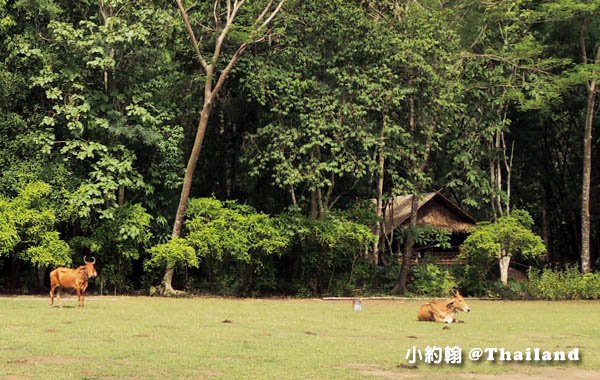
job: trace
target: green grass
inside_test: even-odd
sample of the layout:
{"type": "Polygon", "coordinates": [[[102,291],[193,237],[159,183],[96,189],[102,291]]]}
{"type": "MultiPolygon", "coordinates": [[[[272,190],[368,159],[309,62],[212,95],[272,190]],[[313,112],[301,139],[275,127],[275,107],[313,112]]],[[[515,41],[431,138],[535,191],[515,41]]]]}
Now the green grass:
{"type": "Polygon", "coordinates": [[[508,302],[468,301],[473,312],[459,316],[466,323],[450,325],[450,330],[442,330],[443,324],[416,322],[416,312],[422,301],[364,301],[362,312],[353,312],[351,302],[325,302],[314,300],[171,299],[136,297],[89,297],[83,310],[76,308],[76,298],[66,299],[65,308],[49,308],[45,299],[25,298],[0,298],[0,379],[94,379],[117,378],[162,379],[188,378],[195,379],[309,379],[404,378],[404,374],[432,378],[432,371],[454,374],[471,372],[491,374],[540,371],[549,365],[533,366],[468,362],[462,366],[418,364],[418,369],[398,368],[413,345],[424,350],[427,345],[460,346],[466,352],[473,347],[503,347],[514,350],[536,347],[549,350],[580,348],[582,360],[575,368],[600,370],[600,302],[508,302]]]}

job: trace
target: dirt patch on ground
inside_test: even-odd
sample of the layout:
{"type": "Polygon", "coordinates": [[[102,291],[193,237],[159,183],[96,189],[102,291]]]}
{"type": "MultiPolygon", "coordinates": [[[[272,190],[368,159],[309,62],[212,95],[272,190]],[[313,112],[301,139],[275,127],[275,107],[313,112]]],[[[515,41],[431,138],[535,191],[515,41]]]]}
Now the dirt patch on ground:
{"type": "Polygon", "coordinates": [[[219,378],[223,376],[223,373],[219,371],[215,370],[203,370],[201,374],[197,377],[194,377],[193,380],[210,380],[219,378]]]}
{"type": "Polygon", "coordinates": [[[469,374],[460,375],[460,378],[468,380],[474,379],[489,380],[495,379],[506,380],[562,380],[566,379],[573,380],[591,380],[600,379],[600,371],[596,370],[586,370],[578,368],[567,368],[549,367],[547,368],[535,368],[523,373],[512,373],[493,375],[469,374]]]}
{"type": "Polygon", "coordinates": [[[138,338],[154,338],[154,335],[143,333],[139,333],[141,334],[134,334],[133,337],[138,338]]]}
{"type": "Polygon", "coordinates": [[[339,367],[342,368],[351,369],[355,371],[361,375],[366,376],[377,378],[386,379],[415,379],[420,376],[414,377],[412,373],[387,370],[377,365],[365,364],[349,364],[339,367]]]}
{"type": "Polygon", "coordinates": [[[78,362],[82,360],[76,357],[66,356],[30,356],[32,357],[21,358],[8,361],[9,364],[39,365],[52,364],[68,364],[78,362]]]}
{"type": "MultiPolygon", "coordinates": [[[[566,379],[573,380],[593,380],[600,379],[600,371],[596,370],[587,370],[574,367],[565,368],[555,367],[538,368],[530,367],[516,368],[514,373],[492,374],[470,373],[451,373],[452,378],[464,380],[562,380],[566,379]]],[[[351,369],[363,376],[381,379],[398,380],[406,380],[429,379],[433,376],[431,372],[421,372],[417,369],[406,369],[390,370],[377,365],[367,364],[347,364],[339,368],[351,369]]]]}

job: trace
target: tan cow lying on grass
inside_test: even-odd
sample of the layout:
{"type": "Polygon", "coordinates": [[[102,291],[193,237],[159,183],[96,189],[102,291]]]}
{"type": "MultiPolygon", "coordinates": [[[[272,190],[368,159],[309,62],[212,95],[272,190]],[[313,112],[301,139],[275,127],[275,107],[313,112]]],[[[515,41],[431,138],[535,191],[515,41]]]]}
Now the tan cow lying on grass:
{"type": "Polygon", "coordinates": [[[59,287],[57,297],[58,295],[59,306],[62,307],[62,301],[60,295],[62,288],[73,288],[76,290],[78,298],[78,306],[83,307],[84,305],[84,295],[89,282],[89,278],[93,278],[97,276],[97,272],[94,265],[96,261],[93,256],[93,261],[88,262],[84,255],[84,265],[74,269],[62,267],[57,268],[50,273],[50,282],[51,280],[50,293],[51,301],[50,306],[53,305],[56,289],[59,287]]]}
{"type": "Polygon", "coordinates": [[[421,321],[431,321],[445,323],[460,323],[464,322],[455,318],[455,316],[459,311],[470,312],[470,308],[458,291],[453,291],[454,299],[443,301],[432,301],[426,304],[422,305],[417,314],[418,320],[421,321]]]}

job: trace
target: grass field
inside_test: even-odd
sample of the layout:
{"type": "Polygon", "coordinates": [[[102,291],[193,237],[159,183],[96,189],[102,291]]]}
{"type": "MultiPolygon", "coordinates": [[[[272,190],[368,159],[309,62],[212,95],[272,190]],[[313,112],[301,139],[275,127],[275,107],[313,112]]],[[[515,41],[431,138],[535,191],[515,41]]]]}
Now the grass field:
{"type": "Polygon", "coordinates": [[[453,378],[484,379],[494,374],[506,379],[578,378],[583,379],[600,379],[600,302],[514,302],[468,301],[473,312],[459,316],[465,323],[452,325],[445,331],[442,324],[417,322],[415,314],[422,301],[363,301],[363,311],[354,312],[350,301],[230,299],[197,298],[193,299],[173,299],[134,297],[87,297],[85,309],[76,308],[76,298],[67,298],[63,309],[48,307],[46,299],[35,297],[0,297],[0,379],[297,379],[398,379],[439,378],[445,372],[453,378]],[[465,357],[472,347],[503,347],[514,351],[536,346],[549,351],[579,347],[582,359],[577,365],[531,365],[504,363],[472,363],[465,357]],[[414,346],[423,350],[428,346],[460,346],[464,350],[462,366],[417,363],[418,369],[405,368],[407,351],[414,346]]]}

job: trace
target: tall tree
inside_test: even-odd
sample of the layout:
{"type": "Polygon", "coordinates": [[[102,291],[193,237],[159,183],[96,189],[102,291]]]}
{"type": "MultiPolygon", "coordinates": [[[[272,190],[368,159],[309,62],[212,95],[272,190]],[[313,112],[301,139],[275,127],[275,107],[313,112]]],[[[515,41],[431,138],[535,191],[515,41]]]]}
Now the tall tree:
{"type": "Polygon", "coordinates": [[[536,38],[532,29],[535,18],[530,15],[531,11],[527,2],[515,2],[503,0],[495,0],[483,7],[474,6],[472,12],[480,14],[481,20],[479,31],[469,44],[463,56],[466,61],[465,79],[468,83],[470,102],[475,104],[479,111],[479,122],[487,127],[479,136],[488,148],[486,153],[489,173],[489,180],[492,189],[490,202],[494,219],[510,213],[514,148],[514,142],[510,142],[510,113],[516,108],[531,110],[548,106],[551,100],[558,95],[557,75],[553,75],[553,70],[565,63],[561,60],[544,57],[544,46],[536,38]]]}
{"type": "MultiPolygon", "coordinates": [[[[194,172],[199,158],[214,102],[221,90],[225,81],[247,48],[253,44],[267,39],[271,31],[270,26],[284,4],[285,0],[275,1],[271,0],[250,4],[243,0],[215,0],[213,4],[197,4],[197,9],[186,8],[182,0],[176,0],[177,5],[191,41],[195,56],[201,67],[204,75],[204,87],[202,105],[196,134],[186,168],[179,202],[173,226],[172,239],[180,237],[184,219],[189,200],[194,172]],[[201,17],[212,13],[212,20],[199,20],[190,18],[190,10],[194,11],[194,15],[201,17]],[[193,27],[196,20],[199,28],[193,27]],[[213,44],[211,53],[208,52],[213,44]],[[212,27],[204,26],[208,24],[212,27]],[[209,59],[204,58],[208,55],[209,59]]],[[[174,267],[167,267],[164,274],[162,283],[165,294],[175,293],[172,284],[174,267]]]]}
{"type": "Polygon", "coordinates": [[[392,73],[379,60],[378,33],[374,30],[365,12],[358,3],[338,0],[326,3],[313,0],[290,2],[290,17],[285,19],[286,31],[276,49],[259,61],[248,62],[252,69],[246,86],[256,100],[266,107],[263,125],[247,139],[246,159],[253,168],[252,174],[259,175],[269,174],[275,186],[289,193],[290,205],[308,210],[313,218],[325,217],[345,193],[338,190],[343,186],[347,193],[355,189],[358,183],[366,178],[371,167],[374,141],[371,131],[381,114],[373,111],[385,102],[381,95],[387,87],[396,89],[392,73]],[[313,25],[309,30],[298,29],[297,24],[313,25]]]}
{"type": "MultiPolygon", "coordinates": [[[[583,161],[581,219],[581,270],[583,274],[590,273],[592,269],[590,250],[590,238],[591,234],[590,217],[590,200],[592,169],[592,146],[595,106],[600,78],[600,70],[596,66],[589,70],[589,76],[586,80],[585,85],[587,94],[586,113],[584,127],[583,156],[583,161]]],[[[587,12],[583,17],[579,40],[581,52],[581,61],[583,65],[600,65],[600,43],[589,43],[589,26],[591,22],[592,16],[598,16],[600,8],[600,2],[596,2],[596,8],[591,12],[587,12]],[[591,56],[587,51],[591,50],[591,56]]]]}
{"type": "Polygon", "coordinates": [[[462,86],[457,80],[460,67],[458,58],[460,52],[458,36],[451,23],[447,22],[448,14],[445,9],[433,9],[410,3],[405,9],[397,25],[401,32],[395,38],[396,61],[391,67],[401,79],[407,95],[402,102],[402,111],[398,113],[396,124],[404,125],[402,133],[398,134],[394,154],[390,156],[390,163],[388,170],[392,179],[392,194],[412,194],[410,224],[402,259],[402,266],[398,280],[391,292],[398,293],[406,293],[408,276],[413,258],[419,197],[432,184],[431,160],[435,153],[442,150],[455,125],[456,116],[461,113],[462,86]]]}
{"type": "Polygon", "coordinates": [[[580,254],[581,270],[583,274],[591,272],[592,268],[590,249],[591,225],[591,206],[590,202],[592,171],[592,153],[595,107],[600,78],[600,44],[597,39],[598,25],[593,25],[593,21],[600,15],[600,1],[594,0],[575,2],[566,0],[551,2],[543,2],[540,7],[540,17],[545,21],[556,24],[568,20],[577,25],[579,32],[573,45],[577,46],[580,53],[579,62],[569,74],[571,83],[580,83],[585,86],[586,94],[586,105],[583,134],[582,177],[581,200],[581,250],[580,254]]]}

